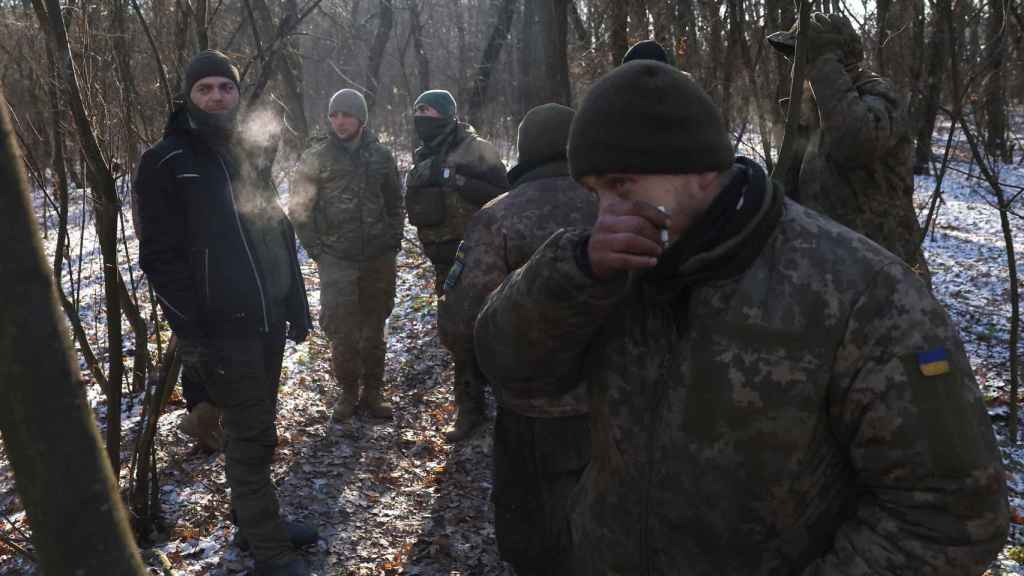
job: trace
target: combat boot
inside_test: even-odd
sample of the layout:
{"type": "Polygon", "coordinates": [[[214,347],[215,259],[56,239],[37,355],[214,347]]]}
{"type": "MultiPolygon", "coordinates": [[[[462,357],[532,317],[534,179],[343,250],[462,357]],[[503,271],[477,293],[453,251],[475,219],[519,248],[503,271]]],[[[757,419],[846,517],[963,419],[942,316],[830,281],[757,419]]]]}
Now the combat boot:
{"type": "Polygon", "coordinates": [[[180,421],[179,430],[198,441],[205,450],[212,452],[218,452],[223,450],[223,442],[224,434],[221,421],[221,411],[215,406],[208,402],[200,402],[180,421]]]}
{"type": "Polygon", "coordinates": [[[255,576],[310,576],[310,571],[309,566],[305,560],[301,558],[289,558],[289,559],[270,561],[256,562],[255,571],[255,576]]]}
{"type": "Polygon", "coordinates": [[[393,409],[391,404],[385,400],[382,392],[383,382],[379,381],[364,383],[360,404],[366,414],[372,418],[379,419],[391,419],[393,416],[393,409]]]}
{"type": "Polygon", "coordinates": [[[451,431],[446,434],[446,439],[450,442],[459,442],[471,436],[485,421],[484,412],[481,404],[475,404],[459,407],[455,425],[451,431]]]}
{"type": "MultiPolygon", "coordinates": [[[[315,528],[298,522],[283,521],[289,540],[293,547],[299,549],[314,545],[319,541],[319,533],[315,528]]],[[[250,543],[244,535],[241,530],[238,530],[234,539],[234,545],[243,551],[248,551],[250,547],[250,543]]]]}
{"type": "Polygon", "coordinates": [[[335,423],[343,423],[348,421],[354,414],[356,409],[358,398],[358,381],[344,382],[342,388],[342,396],[335,405],[333,410],[332,419],[335,423]]]}

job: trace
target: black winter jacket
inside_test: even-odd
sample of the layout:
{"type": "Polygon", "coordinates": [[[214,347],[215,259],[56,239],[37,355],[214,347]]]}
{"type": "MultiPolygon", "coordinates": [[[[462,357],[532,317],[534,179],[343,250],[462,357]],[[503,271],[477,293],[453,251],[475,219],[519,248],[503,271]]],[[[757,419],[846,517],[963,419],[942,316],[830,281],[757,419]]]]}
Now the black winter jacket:
{"type": "Polygon", "coordinates": [[[137,201],[141,266],[154,289],[170,325],[180,337],[199,337],[268,331],[272,324],[286,320],[290,325],[289,336],[301,342],[312,323],[296,251],[294,230],[277,201],[273,183],[252,175],[256,171],[247,169],[244,159],[236,161],[211,146],[190,127],[187,114],[181,108],[171,114],[162,140],[144,153],[138,168],[133,192],[137,201]],[[289,269],[270,272],[290,275],[290,286],[284,301],[269,302],[267,286],[282,280],[269,277],[261,264],[253,233],[257,224],[272,231],[279,230],[289,256],[289,269]]]}

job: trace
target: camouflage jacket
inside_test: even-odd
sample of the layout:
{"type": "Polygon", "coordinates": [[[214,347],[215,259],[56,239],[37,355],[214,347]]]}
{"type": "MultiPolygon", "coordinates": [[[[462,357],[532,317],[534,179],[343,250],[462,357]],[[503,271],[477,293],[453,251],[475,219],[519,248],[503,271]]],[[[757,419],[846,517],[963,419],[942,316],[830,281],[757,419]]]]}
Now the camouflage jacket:
{"type": "MultiPolygon", "coordinates": [[[[469,223],[463,243],[465,262],[461,273],[453,272],[448,281],[456,284],[444,297],[439,315],[439,328],[444,334],[443,339],[451,346],[460,346],[466,350],[464,356],[475,362],[473,343],[474,322],[488,295],[511,273],[527,262],[532,254],[551,234],[564,227],[591,227],[596,217],[597,206],[596,197],[569,178],[566,161],[562,160],[540,166],[524,174],[513,189],[484,206],[469,223]]],[[[582,383],[565,393],[554,396],[517,395],[515,389],[505,392],[497,379],[495,389],[501,404],[524,415],[536,417],[557,417],[584,414],[588,409],[585,388],[582,383]]]]}
{"type": "Polygon", "coordinates": [[[457,123],[452,133],[445,135],[441,141],[419,148],[414,155],[415,164],[406,177],[406,195],[415,195],[423,190],[436,187],[437,183],[432,180],[432,173],[437,172],[434,163],[439,161],[451,172],[448,182],[443,185],[444,221],[438,225],[417,227],[419,238],[424,243],[435,243],[461,240],[470,219],[482,206],[508,189],[506,169],[493,145],[479,137],[469,124],[457,123]]]}
{"type": "Polygon", "coordinates": [[[681,264],[678,277],[656,283],[634,274],[599,283],[581,271],[580,256],[587,233],[569,228],[554,235],[492,294],[479,316],[475,333],[478,357],[484,373],[526,393],[546,393],[586,377],[590,385],[593,459],[573,497],[571,517],[577,574],[657,575],[685,573],[693,575],[775,575],[832,576],[981,574],[1003,545],[1008,531],[1007,495],[1001,462],[981,396],[956,331],[944,309],[905,265],[875,244],[767,188],[754,226],[681,264]]]}
{"type": "Polygon", "coordinates": [[[325,252],[342,260],[366,261],[390,251],[400,251],[404,224],[403,205],[396,163],[390,151],[365,129],[358,147],[352,152],[333,136],[316,143],[303,154],[290,184],[289,213],[301,241],[312,258],[317,259],[325,252]]]}
{"type": "Polygon", "coordinates": [[[906,101],[889,81],[862,69],[848,71],[836,57],[825,56],[809,72],[809,80],[817,107],[820,125],[810,136],[804,153],[799,179],[799,198],[801,203],[866,236],[899,257],[910,266],[926,271],[926,264],[919,248],[920,230],[913,203],[913,140],[910,133],[906,101]]]}

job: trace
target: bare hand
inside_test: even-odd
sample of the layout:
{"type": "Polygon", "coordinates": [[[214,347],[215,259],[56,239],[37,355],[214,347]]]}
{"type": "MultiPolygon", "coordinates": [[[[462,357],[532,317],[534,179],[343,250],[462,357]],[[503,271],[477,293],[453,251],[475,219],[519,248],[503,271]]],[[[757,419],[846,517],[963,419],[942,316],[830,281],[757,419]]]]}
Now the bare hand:
{"type": "Polygon", "coordinates": [[[605,280],[625,271],[655,267],[663,249],[661,243],[661,230],[669,227],[669,217],[654,206],[642,201],[621,199],[617,197],[602,197],[597,220],[592,230],[587,249],[592,272],[596,279],[605,280]]]}

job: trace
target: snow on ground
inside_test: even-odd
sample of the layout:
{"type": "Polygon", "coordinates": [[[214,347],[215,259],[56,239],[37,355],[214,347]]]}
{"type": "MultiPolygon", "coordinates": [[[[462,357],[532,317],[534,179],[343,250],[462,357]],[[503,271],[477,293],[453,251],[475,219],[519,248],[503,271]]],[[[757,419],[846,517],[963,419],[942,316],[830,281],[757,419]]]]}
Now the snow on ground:
{"type": "MultiPolygon", "coordinates": [[[[377,422],[359,418],[345,428],[328,427],[329,406],[337,391],[328,376],[328,346],[322,334],[316,331],[304,345],[287,345],[279,411],[280,445],[272,468],[285,516],[318,525],[323,539],[307,555],[318,575],[421,574],[512,574],[497,558],[490,506],[490,425],[468,442],[452,447],[442,437],[453,418],[450,359],[436,338],[431,268],[418,249],[414,231],[409,228],[400,260],[396,309],[391,318],[386,380],[396,409],[394,422],[377,422]]],[[[937,219],[924,244],[936,292],[960,328],[979,382],[984,387],[1007,464],[1015,520],[1024,523],[1024,449],[1006,443],[1007,351],[1009,307],[1006,259],[998,216],[983,182],[956,171],[946,174],[937,219]]],[[[228,516],[228,497],[221,456],[201,453],[176,427],[185,412],[183,401],[176,395],[159,423],[158,462],[164,530],[155,546],[179,575],[241,575],[252,567],[250,557],[231,544],[234,532],[228,516]]],[[[70,251],[74,276],[65,265],[64,290],[80,304],[82,320],[95,353],[103,360],[105,351],[102,275],[90,209],[82,211],[83,192],[72,194],[70,251]],[[85,262],[78,282],[78,261],[85,262]]],[[[14,488],[12,470],[0,450],[0,534],[28,548],[29,527],[14,488]]],[[[137,285],[140,304],[148,319],[151,304],[137,265],[137,246],[128,210],[119,249],[121,271],[129,285],[137,285]]],[[[1010,542],[992,569],[991,574],[1024,574],[1024,525],[1014,524],[1010,542]]],[[[125,397],[123,457],[127,463],[139,423],[141,394],[125,397]]],[[[0,574],[36,574],[34,567],[0,544],[0,574]]],[[[303,269],[315,317],[319,307],[319,283],[315,266],[302,253],[303,269]]],[[[915,199],[922,221],[935,185],[934,177],[917,177],[915,199]]],[[[87,394],[102,426],[105,414],[102,395],[82,364],[87,394]]],[[[1006,183],[1024,187],[1024,167],[1018,165],[1000,175],[1006,183]]],[[[952,168],[976,175],[960,142],[952,168]]],[[[1015,238],[1024,243],[1024,222],[1013,216],[1015,238]]],[[[56,235],[52,227],[45,243],[49,254],[54,250],[56,235]]],[[[941,154],[946,134],[936,133],[936,154],[941,154]]],[[[136,346],[125,324],[125,349],[136,346]]],[[[41,193],[35,200],[42,215],[41,193]]]]}

